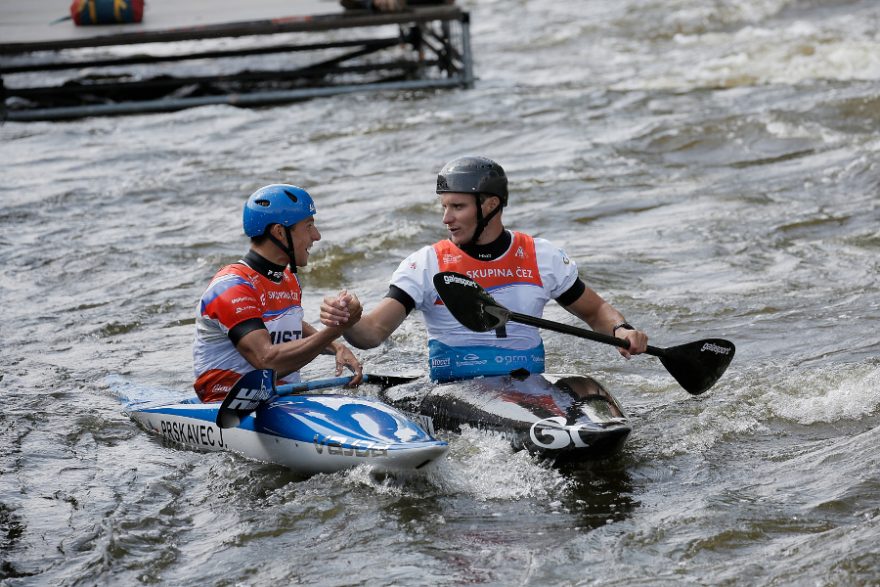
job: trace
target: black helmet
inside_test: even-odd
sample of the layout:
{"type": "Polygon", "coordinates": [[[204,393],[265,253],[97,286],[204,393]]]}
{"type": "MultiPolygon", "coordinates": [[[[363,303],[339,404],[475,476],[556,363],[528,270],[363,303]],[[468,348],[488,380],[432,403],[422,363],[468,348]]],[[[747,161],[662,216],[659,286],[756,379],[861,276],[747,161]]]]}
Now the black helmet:
{"type": "Polygon", "coordinates": [[[507,205],[508,197],[508,183],[506,175],[502,167],[494,161],[485,157],[464,156],[455,159],[446,164],[439,173],[437,179],[437,193],[468,193],[494,195],[500,199],[502,207],[507,205]]]}

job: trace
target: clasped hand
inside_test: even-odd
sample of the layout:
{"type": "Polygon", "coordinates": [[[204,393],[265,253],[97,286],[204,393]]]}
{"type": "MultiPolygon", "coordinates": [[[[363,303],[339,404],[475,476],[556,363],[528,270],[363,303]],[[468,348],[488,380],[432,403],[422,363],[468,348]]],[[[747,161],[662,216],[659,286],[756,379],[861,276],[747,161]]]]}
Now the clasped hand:
{"type": "Polygon", "coordinates": [[[343,289],[337,296],[331,296],[325,297],[320,307],[320,319],[323,325],[329,327],[340,327],[347,328],[352,326],[360,320],[363,309],[361,304],[356,295],[343,289]]]}

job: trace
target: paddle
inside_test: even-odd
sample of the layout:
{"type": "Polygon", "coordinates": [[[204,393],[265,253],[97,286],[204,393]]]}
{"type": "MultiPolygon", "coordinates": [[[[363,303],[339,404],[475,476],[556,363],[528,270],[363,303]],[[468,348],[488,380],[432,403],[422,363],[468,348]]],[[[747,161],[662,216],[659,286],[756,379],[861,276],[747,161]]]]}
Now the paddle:
{"type": "MultiPolygon", "coordinates": [[[[465,275],[453,272],[442,272],[434,275],[433,282],[443,302],[455,318],[463,325],[471,330],[482,332],[503,328],[508,321],[517,322],[628,349],[629,341],[593,331],[510,311],[495,300],[477,283],[465,275]]],[[[663,348],[648,346],[646,352],[659,358],[666,369],[686,391],[694,395],[701,394],[714,385],[727,368],[735,353],[735,347],[732,342],[721,339],[705,339],[673,347],[663,348]]]]}
{"type": "MultiPolygon", "coordinates": [[[[252,371],[240,377],[229,392],[218,410],[216,424],[221,428],[230,428],[239,425],[243,418],[274,397],[327,388],[344,386],[351,382],[353,376],[330,378],[275,386],[273,369],[252,371]]],[[[385,388],[415,380],[418,376],[393,376],[365,374],[362,382],[377,384],[385,388]]]]}

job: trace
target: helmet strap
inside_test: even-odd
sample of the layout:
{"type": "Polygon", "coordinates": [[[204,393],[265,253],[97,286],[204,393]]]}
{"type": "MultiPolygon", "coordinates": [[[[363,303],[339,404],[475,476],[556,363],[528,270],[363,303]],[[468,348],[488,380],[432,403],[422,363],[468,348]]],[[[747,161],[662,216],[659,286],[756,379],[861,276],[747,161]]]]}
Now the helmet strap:
{"type": "Polygon", "coordinates": [[[291,229],[292,228],[282,225],[285,231],[288,244],[283,243],[272,235],[271,232],[267,232],[268,239],[272,242],[287,255],[290,261],[290,268],[293,273],[297,273],[297,265],[295,257],[295,252],[293,246],[293,239],[291,229]]]}
{"type": "Polygon", "coordinates": [[[476,212],[477,224],[473,235],[471,239],[463,248],[466,247],[476,246],[478,243],[478,239],[493,217],[500,213],[502,207],[500,204],[486,216],[484,218],[482,211],[481,198],[482,194],[475,194],[476,200],[476,212]]]}

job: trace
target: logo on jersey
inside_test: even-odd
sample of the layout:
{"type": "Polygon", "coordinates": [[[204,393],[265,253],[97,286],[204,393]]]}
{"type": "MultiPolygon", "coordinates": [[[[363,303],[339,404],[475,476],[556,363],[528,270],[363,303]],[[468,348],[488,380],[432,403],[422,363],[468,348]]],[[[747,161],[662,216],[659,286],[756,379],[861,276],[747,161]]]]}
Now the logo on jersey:
{"type": "Polygon", "coordinates": [[[515,254],[515,256],[522,259],[525,258],[525,253],[522,247],[520,245],[517,250],[515,254]]]}
{"type": "Polygon", "coordinates": [[[443,263],[448,265],[453,264],[459,263],[462,259],[462,255],[454,255],[449,253],[445,253],[443,257],[443,263]]]}
{"type": "Polygon", "coordinates": [[[277,300],[279,299],[294,302],[299,302],[299,292],[283,291],[269,291],[269,300],[277,300]]]}
{"type": "Polygon", "coordinates": [[[511,269],[502,267],[498,268],[472,269],[466,272],[467,276],[475,280],[477,279],[506,278],[529,279],[533,279],[533,270],[517,266],[511,269]]]}
{"type": "Polygon", "coordinates": [[[457,366],[469,366],[486,365],[488,361],[473,353],[469,353],[465,355],[455,362],[457,366]]]}
{"type": "Polygon", "coordinates": [[[270,333],[272,344],[278,344],[291,341],[292,340],[297,340],[301,339],[302,331],[284,331],[276,332],[274,331],[270,333]]]}

